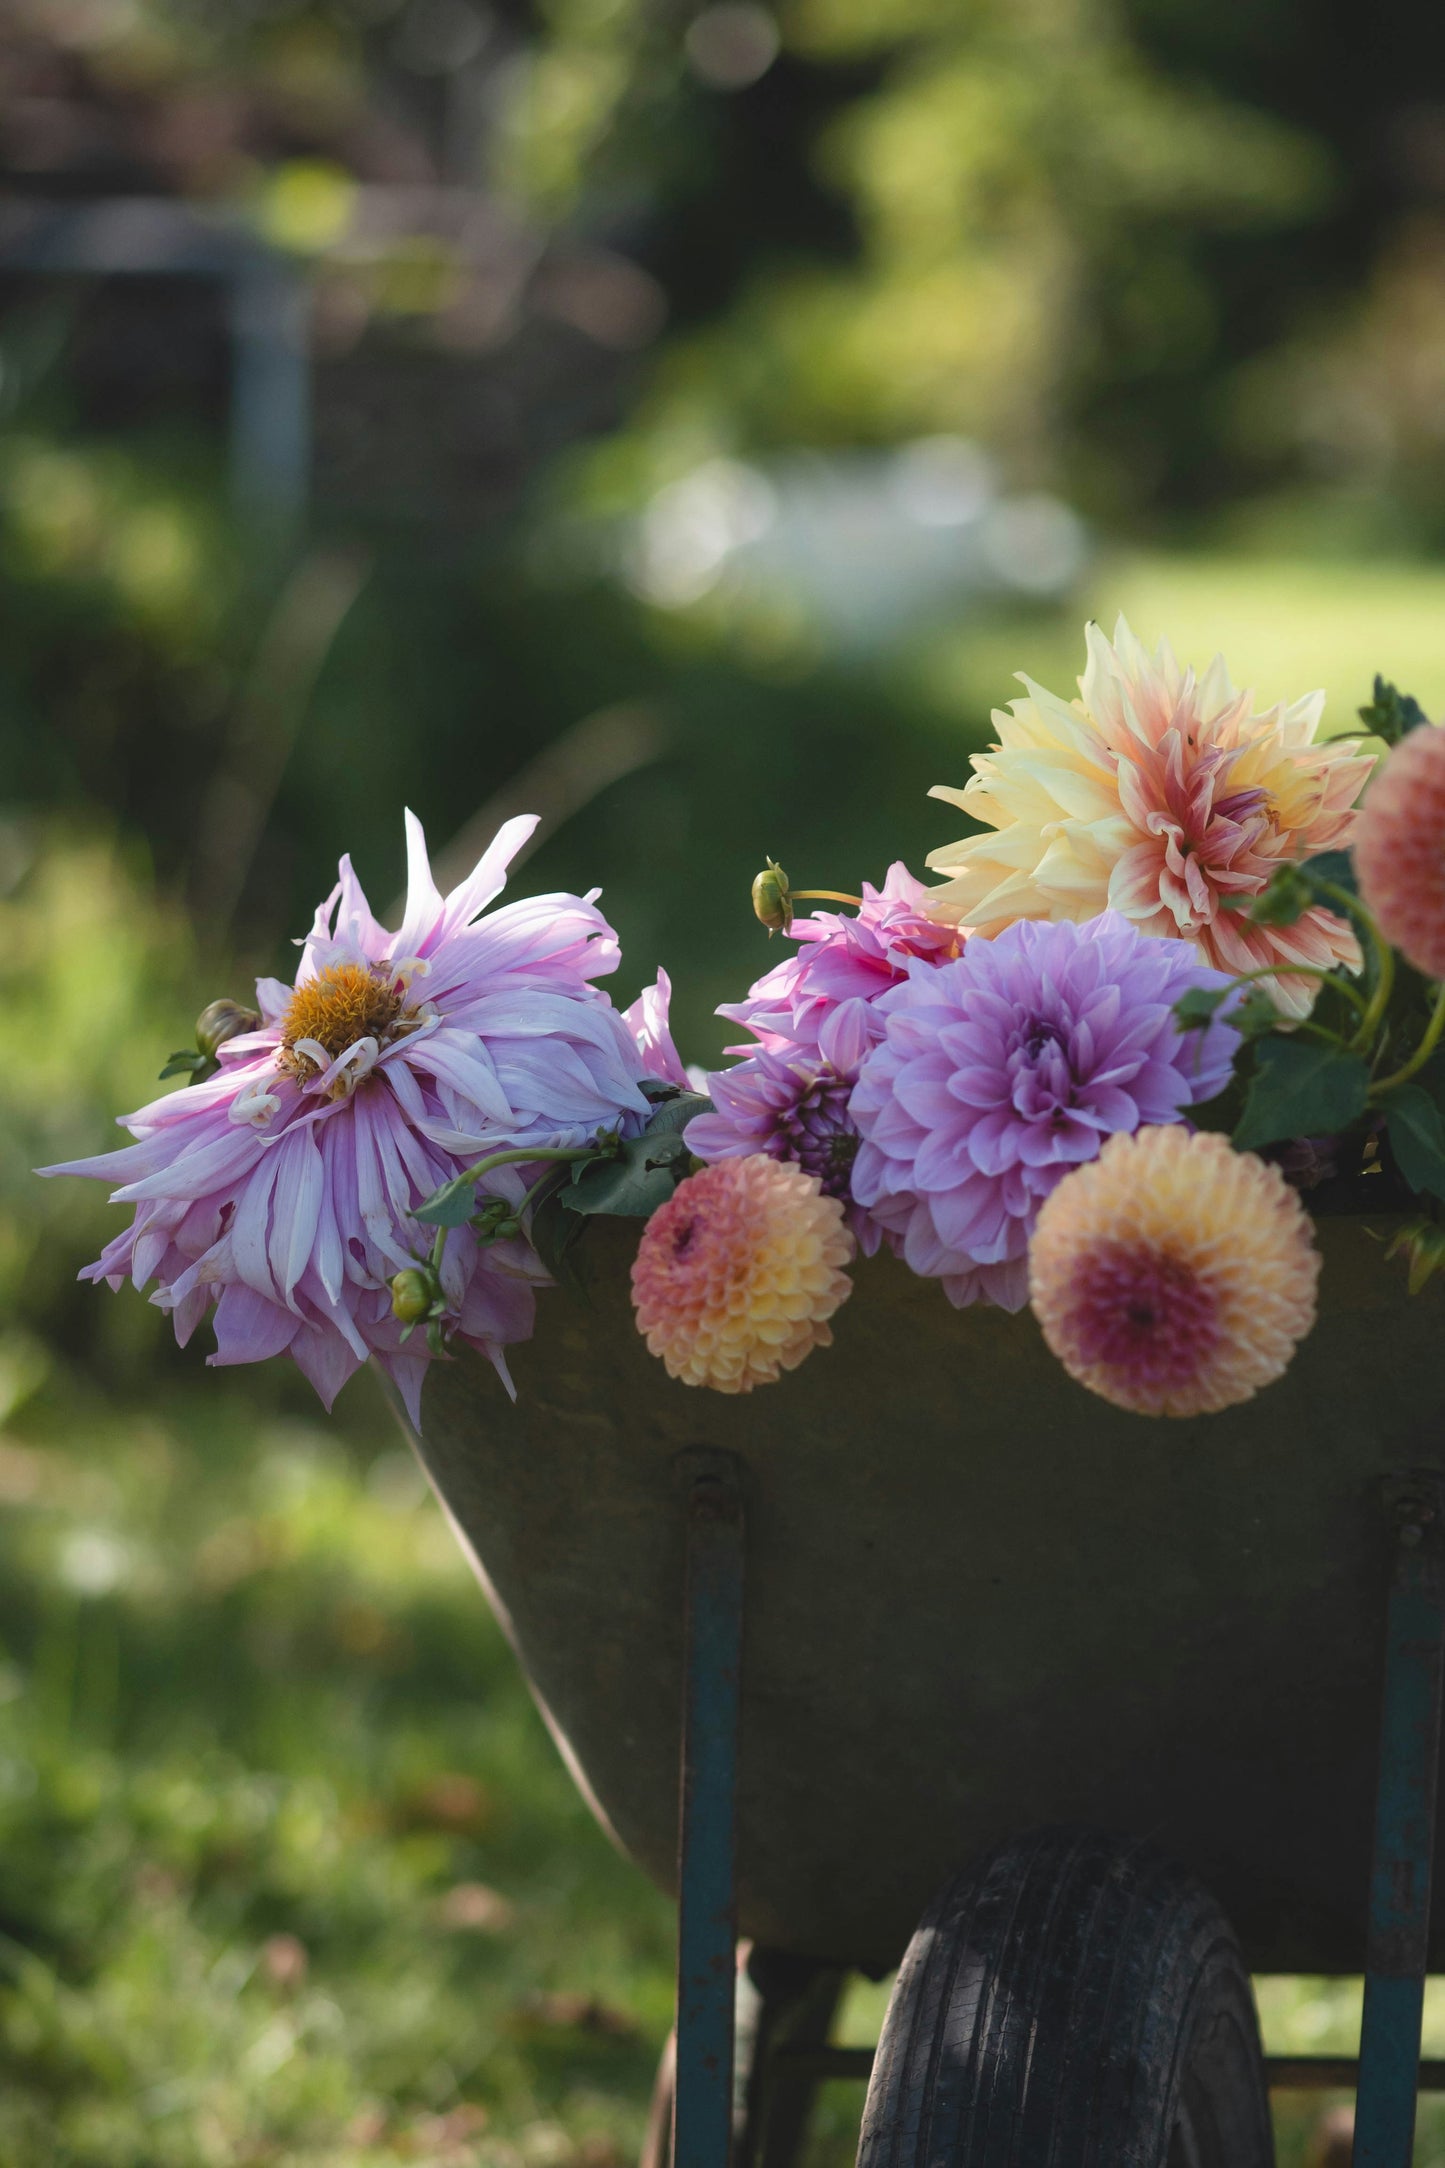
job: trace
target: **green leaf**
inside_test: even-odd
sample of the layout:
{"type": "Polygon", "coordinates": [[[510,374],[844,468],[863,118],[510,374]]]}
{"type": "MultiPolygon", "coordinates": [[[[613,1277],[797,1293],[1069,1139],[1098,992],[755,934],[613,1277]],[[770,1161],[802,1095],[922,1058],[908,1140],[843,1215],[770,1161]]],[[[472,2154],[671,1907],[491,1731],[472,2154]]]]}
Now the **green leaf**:
{"type": "Polygon", "coordinates": [[[577,1291],[581,1286],[570,1252],[585,1230],[588,1221],[574,1212],[565,1209],[561,1192],[554,1191],[543,1199],[533,1212],[530,1228],[530,1240],[537,1255],[554,1280],[577,1291]]]}
{"type": "Polygon", "coordinates": [[[1232,989],[1226,986],[1218,988],[1191,987],[1174,1002],[1172,1012],[1182,1031],[1198,1029],[1210,1023],[1232,989]]]}
{"type": "Polygon", "coordinates": [[[587,1166],[579,1180],[561,1196],[560,1203],[573,1214],[647,1217],[672,1195],[678,1177],[674,1172],[675,1157],[680,1151],[685,1163],[686,1149],[678,1139],[665,1147],[643,1136],[625,1142],[617,1158],[587,1166]]]}
{"type": "Polygon", "coordinates": [[[1182,1031],[1201,1029],[1211,1022],[1226,1002],[1231,1003],[1227,1020],[1243,1039],[1252,1039],[1277,1028],[1281,1021],[1281,1012],[1262,987],[1257,984],[1241,988],[1232,985],[1216,989],[1200,987],[1190,988],[1173,1005],[1172,1012],[1182,1031]]]}
{"type": "Polygon", "coordinates": [[[1445,1127],[1436,1100],[1416,1082],[1399,1085],[1384,1102],[1390,1147],[1400,1171],[1411,1189],[1445,1199],[1445,1127]]]}
{"type": "Polygon", "coordinates": [[[566,1209],[576,1214],[647,1217],[667,1200],[690,1167],[691,1157],[681,1132],[694,1117],[711,1109],[711,1102],[703,1094],[681,1093],[658,1106],[643,1135],[623,1142],[616,1158],[588,1164],[561,1200],[566,1209]]]}
{"type": "Polygon", "coordinates": [[[193,1081],[199,1081],[213,1073],[220,1066],[212,1058],[194,1049],[187,1049],[171,1053],[157,1080],[164,1080],[174,1075],[185,1074],[193,1081]]]}
{"type": "Polygon", "coordinates": [[[1300,864],[1284,864],[1276,868],[1264,888],[1249,901],[1245,914],[1253,924],[1287,926],[1294,924],[1318,899],[1300,864]]]}
{"type": "Polygon", "coordinates": [[[1377,674],[1374,680],[1372,701],[1358,709],[1359,716],[1369,732],[1393,746],[1412,730],[1426,724],[1428,719],[1417,701],[1410,695],[1400,693],[1394,685],[1377,674]]]}
{"type": "Polygon", "coordinates": [[[1256,984],[1245,989],[1237,1005],[1230,1011],[1228,1020],[1245,1040],[1255,1040],[1277,1029],[1281,1021],[1281,1012],[1262,986],[1256,984]]]}
{"type": "Polygon", "coordinates": [[[447,1228],[459,1227],[468,1223],[476,1208],[475,1183],[458,1175],[440,1186],[415,1210],[414,1217],[425,1224],[447,1228]]]}
{"type": "Polygon", "coordinates": [[[1253,1149],[1284,1140],[1341,1133],[1366,1110],[1370,1071],[1364,1059],[1335,1047],[1297,1038],[1279,1037],[1260,1040],[1255,1045],[1256,1071],[1249,1088],[1242,1117],[1232,1136],[1239,1149],[1253,1149]]]}
{"type": "Polygon", "coordinates": [[[1325,893],[1324,884],[1343,890],[1354,898],[1359,896],[1352,855],[1345,850],[1332,850],[1317,854],[1299,864],[1299,872],[1312,884],[1320,901],[1339,910],[1337,901],[1325,893]]]}
{"type": "Polygon", "coordinates": [[[1359,894],[1350,853],[1336,850],[1318,854],[1305,861],[1277,865],[1264,889],[1251,898],[1241,898],[1237,906],[1253,923],[1285,926],[1295,924],[1305,911],[1317,904],[1340,915],[1344,908],[1334,890],[1341,890],[1353,898],[1359,894]]]}
{"type": "Polygon", "coordinates": [[[644,1135],[649,1139],[671,1134],[680,1134],[695,1117],[713,1111],[713,1103],[707,1095],[690,1091],[679,1093],[673,1098],[658,1106],[649,1121],[644,1135]]]}

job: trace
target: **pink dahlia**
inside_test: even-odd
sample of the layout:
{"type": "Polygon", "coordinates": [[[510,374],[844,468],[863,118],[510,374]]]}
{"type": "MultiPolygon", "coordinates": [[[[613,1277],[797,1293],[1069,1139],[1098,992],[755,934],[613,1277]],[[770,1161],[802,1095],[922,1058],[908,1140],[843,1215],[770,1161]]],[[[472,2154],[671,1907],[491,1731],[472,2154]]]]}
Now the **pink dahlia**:
{"type": "MultiPolygon", "coordinates": [[[[536,896],[481,916],[504,885],[507,864],[536,824],[530,817],[507,822],[468,879],[444,899],[433,884],[421,825],[407,813],[409,884],[403,926],[393,935],[375,921],[347,858],[305,941],[294,985],[267,978],[256,983],[261,1025],[219,1048],[220,1071],[124,1118],[137,1142],[116,1152],[43,1170],[120,1182],[112,1201],[135,1205],[135,1218],[82,1277],[157,1285],[152,1301],[171,1314],[182,1345],[214,1303],[215,1365],[243,1363],[289,1351],[328,1407],[352,1371],[373,1354],[397,1383],[415,1423],[429,1354],[419,1335],[403,1344],[389,1283],[430,1249],[434,1233],[411,1216],[437,1187],[492,1150],[581,1146],[605,1128],[636,1134],[649,1113],[639,1080],[660,1070],[682,1079],[665,1025],[665,984],[624,1018],[590,981],[617,968],[618,942],[590,896],[536,896]]],[[[522,1239],[486,1245],[466,1226],[447,1233],[440,1271],[447,1334],[486,1353],[508,1384],[503,1348],[531,1335],[534,1284],[547,1277],[522,1239]]],[[[492,1171],[481,1191],[520,1204],[530,1173],[525,1163],[492,1171]]]]}
{"type": "Polygon", "coordinates": [[[895,1238],[913,1271],[941,1278],[956,1305],[984,1298],[1016,1310],[1027,1300],[1027,1243],[1040,1204],[1073,1165],[1095,1158],[1106,1135],[1181,1120],[1187,1107],[1216,1095],[1229,1075],[1238,1033],[1221,1018],[1200,1032],[1181,1033],[1170,1010],[1189,988],[1223,989],[1229,980],[1203,966],[1185,946],[1141,935],[1118,914],[1106,913],[1085,924],[1022,921],[990,940],[974,934],[957,960],[934,969],[920,968],[878,1004],[885,1035],[863,1064],[849,1107],[862,1139],[852,1172],[853,1195],[895,1238]]]}
{"type": "Polygon", "coordinates": [[[1355,849],[1355,866],[1361,893],[1388,940],[1428,979],[1445,980],[1445,729],[1429,725],[1412,730],[1390,753],[1370,787],[1360,814],[1355,849]]]}
{"type": "MultiPolygon", "coordinates": [[[[764,1046],[778,1042],[789,1052],[799,1047],[819,1048],[825,1024],[842,1010],[846,1024],[873,1044],[881,1030],[869,1013],[873,1002],[906,974],[912,958],[942,961],[957,954],[963,936],[956,926],[941,924],[924,909],[932,892],[898,861],[890,867],[881,890],[864,882],[860,909],[853,915],[825,911],[792,921],[791,936],[801,946],[756,982],[743,1003],[722,1005],[716,1013],[747,1028],[764,1046]]],[[[745,1045],[728,1051],[749,1054],[755,1050],[745,1045]]]]}
{"type": "Polygon", "coordinates": [[[866,1254],[878,1249],[883,1231],[851,1201],[850,1174],[859,1139],[848,1105],[862,1060],[884,1031],[875,1003],[902,980],[914,963],[942,962],[958,954],[962,933],[925,916],[920,904],[928,892],[899,862],[891,866],[881,890],[865,882],[861,907],[855,915],[826,912],[792,922],[791,933],[801,948],[759,979],[743,1003],[724,1005],[717,1013],[750,1029],[758,1043],[728,1049],[745,1058],[705,1080],[715,1111],[695,1118],[684,1133],[691,1151],[708,1162],[759,1154],[796,1163],[819,1178],[824,1194],[844,1200],[855,1237],[866,1254]]]}

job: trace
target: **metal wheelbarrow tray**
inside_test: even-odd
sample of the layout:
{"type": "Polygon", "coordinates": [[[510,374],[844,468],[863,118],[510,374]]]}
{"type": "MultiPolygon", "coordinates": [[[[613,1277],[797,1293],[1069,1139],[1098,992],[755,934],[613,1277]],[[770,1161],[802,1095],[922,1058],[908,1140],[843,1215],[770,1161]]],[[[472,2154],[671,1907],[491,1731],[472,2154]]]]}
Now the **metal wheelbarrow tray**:
{"type": "Polygon", "coordinates": [[[598,1220],[577,1252],[585,1293],[545,1297],[536,1340],[515,1352],[516,1405],[480,1360],[434,1365],[426,1382],[420,1451],[569,1764],[603,1824],[663,1889],[676,1890],[686,1518],[677,1473],[699,1448],[734,1456],[747,1523],[737,1777],[736,1898],[739,1931],[775,1953],[879,1970],[896,1963],[930,1896],[960,1864],[1040,1824],[1080,1825],[1143,1835],[1189,1867],[1220,1900],[1253,1971],[1357,1972],[1365,1954],[1388,1599],[1403,1513],[1415,1544],[1435,1513],[1428,1472],[1445,1468],[1445,1289],[1410,1299],[1382,1256],[1388,1220],[1322,1220],[1321,1317],[1284,1379],[1242,1408],[1188,1422],[1125,1415],[1073,1384],[1047,1353],[1031,1315],[955,1309],[888,1255],[859,1265],[854,1295],[835,1320],[835,1343],[778,1385],[737,1399],[681,1387],[647,1353],[631,1317],[628,1275],[638,1224],[598,1220]]]}

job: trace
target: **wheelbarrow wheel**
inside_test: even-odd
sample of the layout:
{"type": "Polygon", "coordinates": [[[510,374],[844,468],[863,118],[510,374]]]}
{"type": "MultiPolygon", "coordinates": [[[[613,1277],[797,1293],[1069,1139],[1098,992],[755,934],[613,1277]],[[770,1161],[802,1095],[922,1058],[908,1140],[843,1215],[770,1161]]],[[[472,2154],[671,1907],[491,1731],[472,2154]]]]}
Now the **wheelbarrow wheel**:
{"type": "Polygon", "coordinates": [[[912,1939],[888,2007],[864,2112],[858,2168],[1272,2168],[1274,2155],[1264,2066],[1250,1982],[1232,1931],[1210,1895],[1187,1872],[1150,1847],[1091,1832],[1046,1830],[1001,1849],[944,1889],[912,1939]]]}

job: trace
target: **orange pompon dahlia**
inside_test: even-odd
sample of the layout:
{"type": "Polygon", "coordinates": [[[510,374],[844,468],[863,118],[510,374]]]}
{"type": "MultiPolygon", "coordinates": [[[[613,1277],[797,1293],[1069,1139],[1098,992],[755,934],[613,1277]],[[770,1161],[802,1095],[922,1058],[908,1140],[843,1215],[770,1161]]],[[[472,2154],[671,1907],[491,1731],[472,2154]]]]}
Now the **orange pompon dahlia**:
{"type": "Polygon", "coordinates": [[[820,1180],[793,1164],[756,1155],[720,1161],[688,1177],[648,1221],[631,1274],[638,1328],[674,1378],[728,1393],[745,1392],[797,1367],[815,1346],[831,1344],[828,1320],[852,1291],[845,1269],[854,1249],[839,1199],[823,1194],[820,1180]]]}
{"type": "Polygon", "coordinates": [[[1223,1137],[1174,1125],[1115,1135],[1096,1159],[1069,1174],[1042,1206],[1030,1249],[1030,1298],[1048,1344],[1072,1377],[1114,1404],[1143,1415],[1193,1416],[1242,1402],[1282,1374],[1314,1320],[1319,1264],[1308,1214],[1277,1168],[1248,1153],[1237,1153],[1223,1137]]]}
{"type": "Polygon", "coordinates": [[[1445,980],[1445,729],[1426,725],[1412,730],[1391,752],[1371,784],[1359,817],[1354,847],[1356,871],[1361,894],[1388,940],[1423,974],[1433,980],[1445,980]]]}

